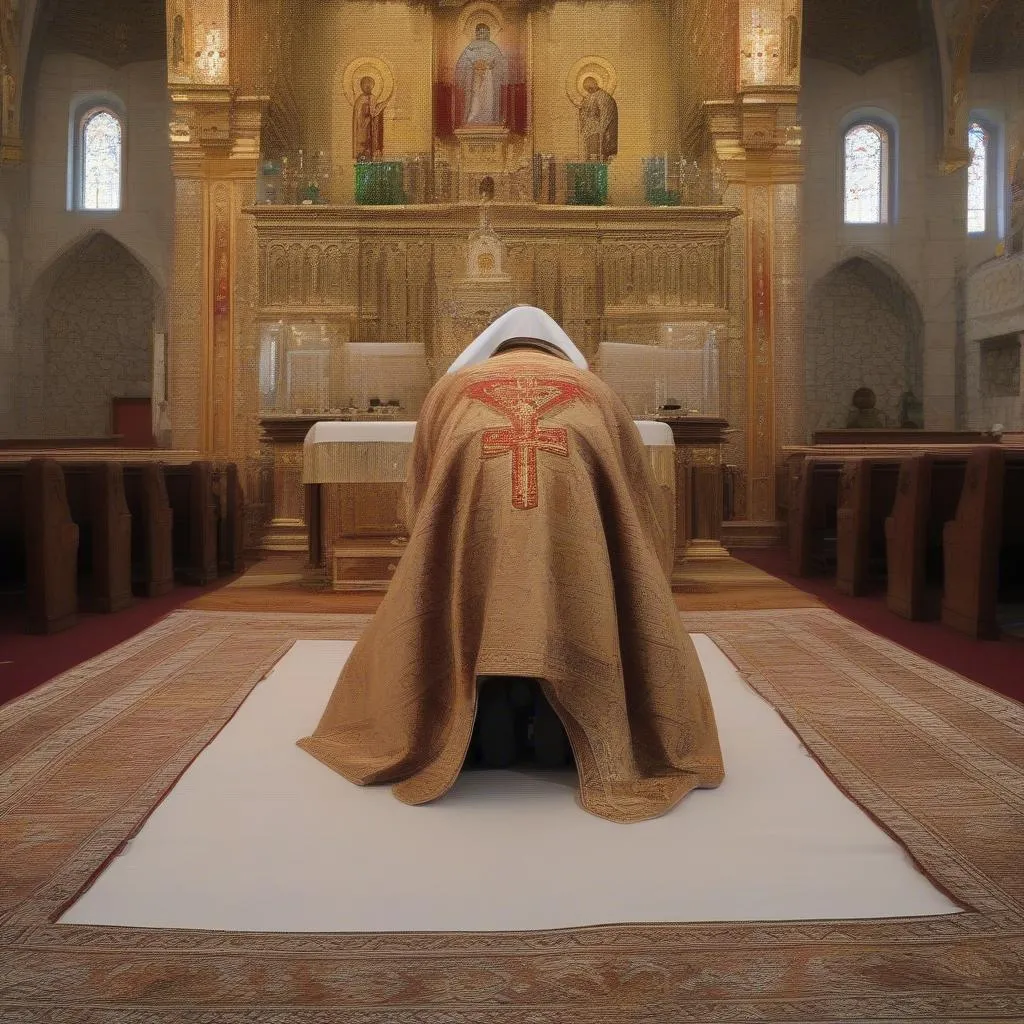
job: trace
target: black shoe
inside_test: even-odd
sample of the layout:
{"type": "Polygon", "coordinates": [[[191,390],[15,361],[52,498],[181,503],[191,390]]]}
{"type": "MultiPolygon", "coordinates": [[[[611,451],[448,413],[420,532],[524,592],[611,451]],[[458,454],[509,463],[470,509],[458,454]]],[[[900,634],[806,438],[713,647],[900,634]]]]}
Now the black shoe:
{"type": "Polygon", "coordinates": [[[538,766],[551,769],[563,767],[570,763],[571,750],[566,731],[560,719],[543,694],[538,690],[533,728],[533,742],[535,759],[538,766]]]}
{"type": "Polygon", "coordinates": [[[479,694],[477,715],[478,743],[481,763],[485,767],[493,769],[507,768],[514,763],[516,756],[516,735],[514,714],[508,699],[507,686],[496,683],[482,686],[479,694]]]}

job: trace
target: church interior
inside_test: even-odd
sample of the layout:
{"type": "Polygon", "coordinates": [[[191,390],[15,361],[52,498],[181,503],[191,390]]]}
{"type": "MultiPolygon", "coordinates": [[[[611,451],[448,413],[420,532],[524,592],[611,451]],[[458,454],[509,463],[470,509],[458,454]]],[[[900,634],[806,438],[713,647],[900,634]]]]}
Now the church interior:
{"type": "MultiPolygon", "coordinates": [[[[0,0],[0,1021],[556,1024],[705,1021],[1024,1021],[1024,1],[998,0],[0,0]],[[478,476],[413,509],[410,495],[456,434],[433,431],[453,377],[502,315],[535,307],[551,317],[593,388],[584,419],[553,393],[487,393],[478,476]],[[359,780],[329,761],[321,713],[402,721],[414,692],[424,777],[451,744],[449,683],[490,635],[477,612],[498,594],[516,596],[504,656],[468,676],[478,716],[445,790],[379,768],[405,758],[378,738],[359,780]],[[622,685],[594,721],[620,704],[635,747],[624,755],[614,730],[585,742],[612,779],[596,778],[579,724],[536,663],[582,672],[599,633],[622,685]],[[577,505],[516,541],[521,556],[477,556],[499,526],[565,498],[555,475],[616,458],[641,513],[613,501],[604,475],[592,520],[577,505]],[[666,722],[688,741],[716,729],[725,773],[651,816],[627,792],[637,779],[668,792],[666,722]],[[525,759],[495,767],[483,732],[488,678],[539,678],[516,713],[525,759]],[[573,422],[604,430],[591,396],[608,394],[630,440],[572,462],[573,422]],[[629,674],[651,672],[678,632],[693,655],[666,705],[629,674]],[[584,536],[608,556],[610,628],[583,613],[600,569],[565,555],[584,536]],[[571,606],[575,631],[529,661],[530,627],[571,606]],[[544,721],[566,744],[558,767],[539,763],[544,721]],[[363,705],[359,671],[399,680],[363,705]],[[434,614],[450,626],[450,651],[430,659],[434,614]],[[491,512],[482,480],[510,486],[513,501],[491,512]],[[412,683],[390,667],[407,648],[419,659],[412,683]],[[416,546],[428,517],[435,547],[416,546]]],[[[513,352],[491,346],[485,363],[514,366],[513,352]]]]}

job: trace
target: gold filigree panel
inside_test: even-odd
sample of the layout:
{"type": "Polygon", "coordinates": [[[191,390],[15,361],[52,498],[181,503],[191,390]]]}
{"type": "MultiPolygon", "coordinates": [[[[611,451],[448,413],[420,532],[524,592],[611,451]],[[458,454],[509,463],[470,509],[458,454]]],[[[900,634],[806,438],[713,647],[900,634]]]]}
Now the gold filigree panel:
{"type": "Polygon", "coordinates": [[[224,454],[230,451],[231,441],[233,362],[233,351],[231,325],[232,313],[232,285],[233,275],[231,185],[221,182],[211,188],[213,259],[213,271],[211,311],[211,339],[207,387],[204,391],[211,410],[211,427],[210,446],[215,453],[224,454]]]}
{"type": "Polygon", "coordinates": [[[774,353],[773,308],[772,197],[770,186],[756,185],[748,189],[749,344],[747,364],[750,372],[747,427],[749,457],[748,480],[748,508],[750,518],[759,521],[774,521],[775,456],[774,353]]]}
{"type": "MultiPolygon", "coordinates": [[[[553,226],[551,214],[532,224],[519,208],[514,221],[506,210],[496,227],[507,249],[512,301],[535,302],[566,322],[578,325],[584,347],[595,346],[610,333],[605,323],[615,324],[614,337],[627,337],[632,325],[692,319],[725,322],[729,316],[730,268],[728,224],[735,211],[718,212],[708,222],[695,213],[680,213],[672,226],[665,226],[664,211],[631,210],[635,219],[629,230],[587,221],[553,226]],[[636,230],[646,215],[654,222],[649,232],[636,230]]],[[[450,307],[463,272],[464,239],[451,237],[451,227],[440,215],[435,230],[411,217],[379,211],[373,221],[347,222],[342,211],[297,212],[291,221],[287,213],[257,208],[259,288],[263,315],[315,314],[356,318],[355,341],[430,341],[439,312],[450,307]]]]}
{"type": "Polygon", "coordinates": [[[803,420],[804,404],[803,304],[804,298],[804,283],[801,254],[801,222],[802,190],[797,184],[775,185],[773,192],[774,379],[775,427],[775,442],[781,446],[802,443],[805,439],[803,420]]]}
{"type": "Polygon", "coordinates": [[[178,178],[175,182],[175,224],[172,278],[172,286],[169,293],[168,402],[174,448],[193,450],[201,449],[202,424],[207,414],[202,399],[203,365],[203,297],[206,293],[205,224],[204,192],[202,181],[178,178]]]}

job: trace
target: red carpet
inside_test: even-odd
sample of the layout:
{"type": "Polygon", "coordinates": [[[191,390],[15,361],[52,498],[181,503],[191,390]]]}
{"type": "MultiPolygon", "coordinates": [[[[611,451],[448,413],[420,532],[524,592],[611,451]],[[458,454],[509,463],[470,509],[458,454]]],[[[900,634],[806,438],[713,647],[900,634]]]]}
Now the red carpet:
{"type": "MultiPolygon", "coordinates": [[[[883,592],[856,599],[839,594],[829,578],[798,578],[787,573],[787,553],[783,548],[735,550],[734,556],[815,597],[839,613],[879,635],[1009,697],[1024,701],[1024,642],[1018,640],[974,641],[934,622],[909,622],[888,611],[883,592]]],[[[139,600],[130,608],[112,615],[81,613],[76,628],[49,637],[23,634],[22,612],[18,608],[0,607],[0,704],[24,693],[76,665],[98,655],[149,627],[164,615],[227,584],[234,577],[225,577],[205,587],[179,586],[163,597],[139,600]]]]}
{"type": "Polygon", "coordinates": [[[964,676],[1016,700],[1024,701],[1024,642],[1011,638],[995,641],[975,641],[936,622],[912,622],[894,614],[886,606],[884,590],[859,598],[844,596],[837,591],[831,578],[793,576],[788,571],[788,554],[784,548],[734,549],[731,554],[813,595],[835,611],[867,629],[964,676]]]}
{"type": "Polygon", "coordinates": [[[204,587],[178,585],[167,595],[154,598],[138,598],[133,606],[113,614],[79,613],[78,624],[70,630],[48,636],[24,634],[23,596],[18,601],[6,596],[0,606],[0,704],[24,693],[82,662],[98,655],[149,627],[166,614],[236,578],[232,576],[222,578],[204,587]]]}

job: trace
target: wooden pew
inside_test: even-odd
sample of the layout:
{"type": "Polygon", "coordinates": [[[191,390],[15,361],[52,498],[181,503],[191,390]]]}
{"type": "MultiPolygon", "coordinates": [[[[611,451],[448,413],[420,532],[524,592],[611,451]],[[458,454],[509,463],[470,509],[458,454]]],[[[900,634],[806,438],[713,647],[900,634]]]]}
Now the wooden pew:
{"type": "Polygon", "coordinates": [[[955,519],[945,524],[943,532],[943,550],[945,571],[941,616],[943,624],[978,639],[996,639],[999,635],[996,613],[1000,543],[1002,532],[1005,455],[998,446],[975,448],[968,458],[966,473],[955,519]]]}
{"type": "Polygon", "coordinates": [[[218,506],[218,569],[221,574],[231,574],[244,571],[244,528],[243,497],[236,463],[226,463],[215,469],[218,506]]]}
{"type": "Polygon", "coordinates": [[[174,573],[177,580],[196,585],[206,585],[218,576],[217,538],[218,534],[218,511],[214,485],[214,469],[212,461],[196,460],[185,466],[167,466],[165,470],[168,499],[173,513],[173,531],[172,538],[174,573]]]}
{"type": "Polygon", "coordinates": [[[840,462],[832,459],[804,456],[790,459],[790,488],[788,512],[789,569],[794,575],[809,576],[815,568],[822,568],[830,561],[832,553],[832,540],[835,535],[840,473],[840,462]]]}
{"type": "MultiPolygon", "coordinates": [[[[836,585],[839,592],[853,596],[862,596],[868,588],[872,569],[886,565],[885,520],[892,508],[897,486],[898,466],[891,460],[856,457],[843,460],[839,481],[836,520],[836,585]]],[[[884,567],[876,575],[885,576],[884,567]]]]}
{"type": "Polygon", "coordinates": [[[999,561],[1000,568],[998,601],[1017,605],[1024,604],[1024,451],[1007,452],[1005,471],[1003,498],[1003,530],[999,561]]]}
{"type": "Polygon", "coordinates": [[[170,591],[174,584],[173,553],[173,519],[167,493],[164,465],[160,463],[125,464],[124,471],[124,484],[127,503],[132,516],[132,583],[134,592],[149,597],[159,596],[170,591]]]}
{"type": "Polygon", "coordinates": [[[987,435],[983,444],[948,443],[948,438],[933,444],[834,446],[830,449],[796,446],[785,449],[791,488],[789,507],[791,569],[808,574],[822,554],[814,548],[829,529],[829,464],[842,470],[835,515],[837,586],[851,593],[859,593],[884,543],[888,606],[896,613],[917,619],[941,616],[943,623],[975,637],[997,637],[997,601],[1021,602],[1024,593],[1024,442],[1011,434],[997,444],[987,435]],[[886,516],[886,473],[894,474],[897,465],[900,473],[889,477],[894,490],[890,515],[886,516]]]}
{"type": "Polygon", "coordinates": [[[901,459],[899,482],[891,516],[886,520],[887,574],[887,606],[896,613],[914,620],[939,618],[945,572],[942,537],[945,524],[955,517],[962,489],[970,449],[957,453],[919,453],[901,459]]]}
{"type": "Polygon", "coordinates": [[[896,499],[892,511],[885,524],[887,555],[887,607],[896,613],[911,620],[921,620],[927,616],[926,595],[926,571],[927,530],[932,473],[932,456],[924,453],[905,458],[900,465],[896,499]]]}
{"type": "MultiPolygon", "coordinates": [[[[150,464],[164,465],[166,497],[172,520],[171,549],[175,576],[185,582],[209,582],[220,572],[240,571],[244,566],[244,498],[236,464],[203,460],[194,452],[170,450],[117,449],[73,447],[67,449],[0,451],[0,462],[39,456],[56,458],[63,464],[85,464],[97,461],[113,461],[132,471],[150,464]]],[[[156,510],[148,519],[146,540],[139,536],[137,525],[133,530],[134,584],[141,593],[157,594],[165,591],[167,578],[157,548],[163,545],[162,534],[166,527],[160,525],[162,500],[157,494],[151,503],[156,510]],[[141,570],[142,544],[150,546],[149,569],[141,570]]],[[[131,500],[138,510],[136,494],[131,500]]]]}
{"type": "Polygon", "coordinates": [[[3,568],[12,574],[11,582],[24,582],[27,593],[27,631],[34,633],[53,633],[74,626],[77,620],[77,553],[80,532],[70,516],[63,472],[53,460],[33,459],[26,462],[7,462],[0,464],[0,552],[3,568]]]}
{"type": "Polygon", "coordinates": [[[92,611],[114,612],[132,604],[131,573],[131,518],[125,498],[122,467],[111,462],[87,463],[62,462],[72,520],[79,526],[78,568],[80,603],[92,611]]]}
{"type": "Polygon", "coordinates": [[[871,463],[862,457],[843,460],[838,485],[836,523],[836,585],[839,592],[859,597],[866,587],[869,538],[871,463]]]}

